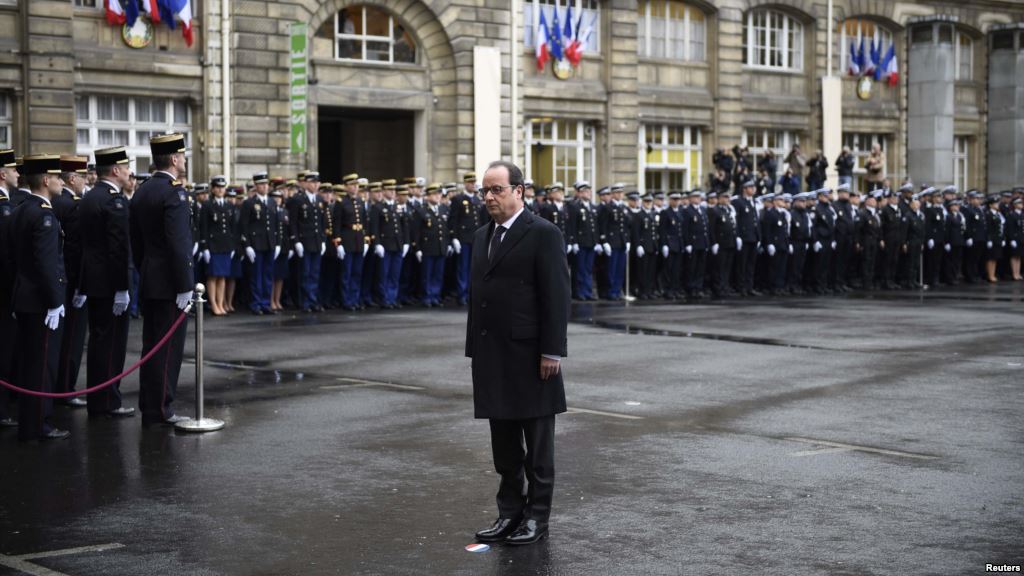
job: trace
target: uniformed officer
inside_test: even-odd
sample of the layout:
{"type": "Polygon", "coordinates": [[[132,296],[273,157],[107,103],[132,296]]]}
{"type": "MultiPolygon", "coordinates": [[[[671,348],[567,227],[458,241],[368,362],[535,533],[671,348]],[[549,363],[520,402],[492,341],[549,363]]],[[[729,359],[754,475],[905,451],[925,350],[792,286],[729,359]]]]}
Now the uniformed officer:
{"type": "MultiPolygon", "coordinates": [[[[150,143],[155,171],[152,178],[142,185],[133,197],[129,211],[132,256],[141,276],[140,294],[144,319],[142,355],[148,354],[155,344],[167,334],[175,320],[190,306],[194,278],[189,231],[189,211],[186,193],[178,178],[186,173],[185,140],[181,133],[152,136],[150,143]]],[[[156,352],[140,371],[140,409],[144,426],[162,423],[172,425],[186,418],[175,414],[173,407],[187,331],[186,317],[163,348],[156,352]]]]}
{"type": "MultiPolygon", "coordinates": [[[[14,275],[12,308],[17,324],[16,337],[18,343],[15,384],[27,389],[43,392],[53,392],[58,365],[59,345],[63,323],[66,284],[62,248],[60,224],[53,212],[50,198],[61,192],[60,156],[43,154],[26,156],[21,170],[30,191],[12,216],[10,256],[14,275]]],[[[19,398],[19,440],[62,439],[68,437],[69,432],[51,427],[52,403],[50,399],[22,394],[19,398]]]]}
{"type": "Polygon", "coordinates": [[[653,207],[653,195],[648,192],[642,198],[642,207],[635,214],[631,221],[631,243],[635,251],[637,267],[637,272],[636,276],[638,281],[637,294],[640,299],[655,299],[657,288],[657,262],[659,242],[659,231],[661,215],[653,207]]]}
{"type": "Polygon", "coordinates": [[[967,221],[961,211],[962,201],[956,198],[949,201],[947,208],[948,212],[946,217],[944,255],[944,263],[943,270],[946,275],[945,280],[947,284],[957,285],[959,281],[963,259],[963,253],[966,240],[967,221]]]}
{"type": "MultiPolygon", "coordinates": [[[[906,233],[903,224],[903,213],[898,200],[890,191],[886,190],[883,196],[887,201],[885,206],[881,209],[882,231],[882,239],[880,246],[882,250],[881,268],[881,288],[886,289],[894,289],[897,285],[899,264],[906,233]]],[[[909,186],[905,184],[900,188],[901,192],[909,186]]],[[[912,190],[912,184],[908,187],[912,190]]]]}
{"type": "Polygon", "coordinates": [[[661,247],[661,256],[666,261],[665,270],[665,278],[666,282],[663,288],[664,297],[670,299],[683,297],[681,282],[683,275],[682,268],[684,260],[685,232],[684,220],[686,216],[686,210],[680,206],[682,194],[678,191],[674,191],[669,194],[669,207],[659,215],[658,222],[659,227],[658,236],[661,247]]]}
{"type": "Polygon", "coordinates": [[[359,196],[359,176],[355,172],[341,177],[347,195],[334,205],[335,238],[338,248],[338,255],[342,260],[342,289],[343,293],[342,304],[345,310],[354,311],[363,307],[360,294],[365,255],[369,248],[369,236],[366,229],[368,218],[366,206],[359,196]]]}
{"type": "Polygon", "coordinates": [[[907,233],[904,245],[905,266],[902,271],[902,283],[905,289],[921,289],[922,251],[926,241],[926,224],[925,217],[921,209],[921,198],[920,194],[913,194],[909,203],[909,209],[904,216],[907,233]]]}
{"type": "Polygon", "coordinates": [[[748,296],[760,295],[754,288],[754,278],[758,251],[761,241],[760,234],[761,230],[758,212],[754,200],[754,194],[756,186],[755,179],[751,178],[744,181],[741,186],[741,194],[731,201],[736,217],[736,231],[735,288],[738,293],[748,296]]]}
{"type": "MultiPolygon", "coordinates": [[[[85,189],[85,180],[88,158],[84,156],[61,155],[61,177],[63,184],[61,192],[51,198],[54,213],[61,225],[65,271],[67,279],[64,328],[61,341],[56,388],[57,392],[70,392],[76,388],[88,324],[88,312],[85,298],[80,292],[80,285],[82,265],[82,241],[79,223],[79,205],[85,189]]],[[[78,396],[60,401],[67,406],[84,407],[87,402],[78,396]]]]}
{"type": "Polygon", "coordinates": [[[567,218],[570,222],[569,229],[573,253],[576,261],[574,281],[574,292],[577,299],[584,300],[597,300],[593,292],[593,269],[595,257],[595,251],[598,244],[597,222],[596,213],[591,200],[592,189],[589,182],[580,180],[573,185],[576,191],[574,199],[567,203],[567,218]]]}
{"type": "Polygon", "coordinates": [[[986,219],[982,205],[982,194],[976,190],[972,190],[967,193],[968,205],[964,207],[963,213],[966,224],[966,233],[964,255],[963,275],[966,283],[971,284],[975,282],[980,278],[987,234],[986,229],[986,219]]]}
{"type": "Polygon", "coordinates": [[[683,244],[685,267],[687,296],[691,299],[698,300],[704,297],[705,272],[707,264],[707,252],[710,246],[709,227],[709,219],[706,207],[701,205],[703,194],[700,190],[694,189],[689,194],[690,203],[683,211],[685,223],[683,228],[684,232],[683,244]]]}
{"type": "MultiPolygon", "coordinates": [[[[131,266],[129,202],[122,191],[129,178],[129,158],[124,147],[114,147],[95,151],[95,156],[98,181],[79,205],[80,226],[83,245],[83,259],[81,293],[87,298],[89,338],[87,369],[87,387],[94,387],[121,373],[124,367],[130,318],[127,312],[130,302],[131,266]]],[[[90,416],[126,417],[134,415],[136,409],[123,406],[118,382],[111,386],[88,395],[88,408],[90,416]]]]}
{"type": "Polygon", "coordinates": [[[946,222],[945,209],[937,199],[939,191],[932,186],[921,193],[921,197],[924,202],[922,209],[925,219],[925,233],[926,239],[924,249],[924,282],[926,286],[937,287],[940,278],[942,259],[944,252],[946,222]]]}
{"type": "Polygon", "coordinates": [[[284,206],[284,195],[283,190],[285,186],[283,182],[276,185],[269,195],[272,200],[277,222],[277,238],[282,247],[274,261],[273,270],[273,282],[271,296],[271,311],[279,312],[285,308],[282,301],[285,282],[288,278],[289,272],[289,264],[294,249],[286,248],[284,244],[290,229],[287,210],[284,206]]]}
{"type": "Polygon", "coordinates": [[[271,306],[274,264],[281,251],[281,242],[278,236],[279,229],[276,206],[269,197],[269,180],[267,172],[259,172],[252,176],[255,187],[255,195],[243,202],[240,214],[240,227],[241,239],[245,254],[251,265],[250,284],[250,310],[257,315],[277,313],[271,306]]]}
{"type": "Polygon", "coordinates": [[[730,201],[730,194],[728,190],[723,190],[718,195],[718,203],[712,210],[710,230],[712,241],[711,250],[717,265],[713,279],[713,290],[717,298],[733,294],[729,280],[738,243],[735,208],[730,201]]]}
{"type": "Polygon", "coordinates": [[[617,183],[609,187],[610,197],[598,207],[598,238],[603,248],[603,252],[608,259],[607,264],[608,291],[606,297],[610,300],[622,300],[622,288],[625,277],[626,267],[626,259],[629,248],[628,219],[625,208],[621,201],[625,184],[617,183]]]}
{"type": "Polygon", "coordinates": [[[562,182],[554,182],[548,188],[548,201],[539,207],[537,214],[541,217],[553,223],[562,232],[565,251],[568,255],[571,251],[570,235],[567,225],[568,219],[564,204],[564,186],[562,182]]]}
{"type": "Polygon", "coordinates": [[[475,194],[476,177],[474,172],[466,172],[463,177],[465,192],[452,197],[448,223],[452,239],[452,245],[455,253],[456,293],[457,302],[459,306],[465,305],[468,292],[470,263],[472,254],[474,232],[486,222],[481,216],[482,203],[475,194]]]}
{"type": "Polygon", "coordinates": [[[381,297],[381,306],[386,309],[400,309],[397,299],[402,260],[408,252],[410,245],[403,219],[396,207],[396,182],[393,178],[382,181],[383,201],[371,207],[369,217],[370,231],[374,244],[374,254],[378,260],[379,267],[377,279],[378,291],[381,297]]]}
{"type": "Polygon", "coordinates": [[[836,244],[830,275],[830,287],[838,292],[846,292],[850,290],[850,280],[854,255],[854,247],[856,240],[856,225],[858,216],[857,209],[851,197],[850,183],[843,183],[836,188],[837,200],[833,205],[833,209],[836,215],[834,237],[836,244]]]}
{"type": "Polygon", "coordinates": [[[417,235],[417,249],[415,257],[422,266],[421,275],[421,287],[423,295],[423,303],[425,307],[441,306],[441,293],[444,276],[445,257],[453,250],[450,246],[446,207],[440,205],[441,183],[432,183],[426,187],[426,204],[414,213],[415,222],[413,227],[417,235]]]}
{"type": "Polygon", "coordinates": [[[1006,227],[1007,249],[1009,257],[1012,280],[1019,281],[1023,279],[1021,275],[1021,260],[1024,255],[1024,197],[1018,194],[1018,188],[1013,191],[1015,195],[1011,200],[1011,207],[1006,216],[1006,227]]]}
{"type": "Polygon", "coordinates": [[[536,192],[534,182],[531,178],[524,180],[524,202],[525,208],[535,214],[537,207],[535,204],[535,198],[536,192]]]}
{"type": "MultiPolygon", "coordinates": [[[[13,272],[8,261],[11,256],[10,250],[6,247],[0,254],[0,379],[12,383],[15,379],[15,353],[17,325],[11,313],[11,297],[14,279],[13,272]]],[[[0,239],[7,239],[14,207],[10,199],[12,191],[17,189],[17,182],[19,177],[15,151],[11,149],[0,150],[0,239]]],[[[17,399],[14,393],[5,389],[0,392],[0,427],[17,427],[17,422],[10,416],[9,405],[17,399]]],[[[3,246],[9,246],[9,242],[4,241],[3,246]]]]}
{"type": "MultiPolygon", "coordinates": [[[[193,193],[189,196],[190,216],[190,229],[192,242],[192,253],[195,277],[196,282],[207,283],[207,264],[200,249],[202,239],[201,224],[204,217],[203,211],[208,208],[209,194],[209,183],[196,183],[193,188],[193,193]]],[[[138,186],[142,185],[145,181],[139,181],[138,186]]],[[[148,173],[146,180],[152,177],[148,173]]]]}
{"type": "MultiPolygon", "coordinates": [[[[377,277],[380,266],[380,258],[373,254],[368,253],[364,261],[360,292],[363,307],[375,306],[383,299],[377,290],[377,277]]],[[[382,182],[377,181],[367,183],[367,191],[364,205],[367,219],[366,234],[370,247],[373,247],[374,241],[369,223],[371,210],[383,200],[382,182]]]]}
{"type": "Polygon", "coordinates": [[[789,222],[784,212],[782,199],[770,194],[765,197],[765,208],[761,218],[761,234],[768,260],[769,293],[773,295],[779,295],[786,287],[786,276],[790,242],[789,222]]]}
{"type": "Polygon", "coordinates": [[[814,211],[814,220],[812,232],[812,242],[814,274],[814,293],[819,294],[826,294],[831,292],[828,283],[828,275],[837,244],[835,235],[836,212],[831,205],[831,189],[824,187],[814,191],[818,201],[814,211]]]}
{"type": "Polygon", "coordinates": [[[207,287],[211,309],[214,316],[222,316],[228,313],[228,302],[226,296],[227,279],[232,275],[232,261],[235,255],[234,207],[227,199],[227,181],[223,175],[213,176],[210,182],[212,197],[207,208],[200,212],[202,219],[200,223],[200,248],[204,262],[207,264],[207,287]]]}
{"type": "Polygon", "coordinates": [[[326,252],[326,242],[322,204],[317,195],[320,177],[317,171],[305,171],[299,182],[301,189],[290,199],[288,206],[290,225],[290,242],[294,249],[295,257],[300,261],[299,276],[301,287],[301,308],[307,313],[323,311],[319,298],[320,257],[326,252]]]}
{"type": "Polygon", "coordinates": [[[811,244],[813,227],[811,214],[807,211],[807,201],[813,195],[810,193],[800,193],[792,197],[792,206],[790,222],[790,244],[792,249],[787,267],[787,286],[791,294],[803,294],[805,282],[804,274],[806,267],[807,255],[811,244]]]}
{"type": "Polygon", "coordinates": [[[985,212],[987,237],[985,255],[987,280],[991,283],[997,283],[996,267],[1003,254],[1006,243],[1005,236],[1005,217],[1000,210],[1000,196],[993,194],[988,197],[986,201],[987,210],[985,212]]]}
{"type": "Polygon", "coordinates": [[[875,277],[878,255],[884,244],[882,218],[877,204],[883,193],[881,189],[874,191],[866,197],[855,226],[856,249],[861,255],[860,284],[862,289],[871,290],[876,287],[875,277]]]}
{"type": "Polygon", "coordinates": [[[334,185],[330,182],[321,182],[319,188],[320,206],[327,245],[327,249],[321,256],[318,296],[319,304],[326,309],[332,309],[341,306],[341,271],[342,259],[337,247],[341,244],[336,242],[335,224],[334,219],[335,205],[344,193],[343,185],[334,185]]]}

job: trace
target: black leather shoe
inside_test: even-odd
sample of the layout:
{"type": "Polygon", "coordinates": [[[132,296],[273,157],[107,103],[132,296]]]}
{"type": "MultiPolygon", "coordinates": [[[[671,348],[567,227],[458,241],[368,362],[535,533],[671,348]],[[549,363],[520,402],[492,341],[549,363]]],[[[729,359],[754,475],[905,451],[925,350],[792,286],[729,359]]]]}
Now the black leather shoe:
{"type": "Polygon", "coordinates": [[[547,524],[539,524],[536,520],[528,519],[520,523],[516,530],[504,540],[506,544],[515,545],[525,545],[537,542],[547,536],[548,532],[548,528],[547,524]]]}
{"type": "Polygon", "coordinates": [[[498,518],[491,527],[477,532],[475,536],[477,541],[482,542],[498,542],[503,540],[513,532],[520,524],[522,518],[498,518]]]}
{"type": "Polygon", "coordinates": [[[84,407],[87,405],[87,402],[83,399],[79,397],[72,397],[67,399],[63,403],[64,405],[75,408],[84,407]]]}

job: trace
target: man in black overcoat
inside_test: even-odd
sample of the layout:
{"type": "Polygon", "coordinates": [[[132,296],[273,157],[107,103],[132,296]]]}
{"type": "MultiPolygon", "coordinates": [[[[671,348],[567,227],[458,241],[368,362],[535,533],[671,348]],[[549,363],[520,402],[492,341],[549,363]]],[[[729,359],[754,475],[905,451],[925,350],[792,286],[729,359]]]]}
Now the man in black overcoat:
{"type": "Polygon", "coordinates": [[[554,415],[567,411],[559,358],[567,355],[567,326],[570,302],[570,281],[562,234],[553,224],[524,209],[522,172],[513,164],[501,161],[492,163],[483,177],[484,202],[493,221],[476,230],[470,270],[469,308],[465,356],[472,358],[475,418],[489,418],[495,469],[501,477],[497,498],[499,517],[492,526],[475,534],[479,541],[529,545],[547,535],[554,481],[554,415]],[[524,492],[524,478],[529,484],[524,492]]]}

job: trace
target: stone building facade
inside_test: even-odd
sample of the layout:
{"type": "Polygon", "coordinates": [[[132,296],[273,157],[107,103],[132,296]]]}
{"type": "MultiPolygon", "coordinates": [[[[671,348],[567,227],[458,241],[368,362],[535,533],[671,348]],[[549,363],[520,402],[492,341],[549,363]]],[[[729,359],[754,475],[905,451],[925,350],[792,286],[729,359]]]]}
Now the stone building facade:
{"type": "Polygon", "coordinates": [[[454,181],[460,172],[483,167],[491,158],[476,158],[476,150],[491,149],[524,165],[537,182],[586,180],[635,183],[639,188],[689,189],[706,181],[715,150],[745,143],[757,157],[770,147],[783,155],[797,141],[807,153],[824,146],[825,109],[841,109],[841,141],[863,157],[874,142],[882,146],[891,178],[997,189],[1024,182],[1024,5],[1006,0],[944,1],[832,0],[832,73],[841,78],[841,102],[822,102],[822,78],[829,73],[828,0],[281,0],[193,0],[195,43],[188,47],[179,32],[156,25],[149,46],[130,49],[118,28],[103,20],[102,0],[0,0],[0,143],[28,152],[90,150],[123,143],[145,164],[148,134],[178,129],[190,134],[192,179],[201,180],[227,169],[237,181],[260,169],[283,175],[317,165],[328,180],[351,170],[376,178],[417,174],[432,180],[454,181]],[[308,149],[293,155],[290,145],[289,25],[296,21],[309,26],[308,149]],[[534,53],[540,18],[565,24],[571,6],[573,36],[586,37],[579,66],[564,66],[559,80],[550,62],[539,71],[534,53]],[[869,90],[847,73],[848,51],[864,38],[885,50],[892,44],[899,69],[898,83],[872,82],[869,90]],[[228,46],[230,83],[227,167],[224,152],[222,5],[229,5],[228,46]],[[498,83],[489,86],[473,68],[482,63],[493,66],[498,83]],[[474,109],[490,99],[496,114],[477,114],[474,109]]]}

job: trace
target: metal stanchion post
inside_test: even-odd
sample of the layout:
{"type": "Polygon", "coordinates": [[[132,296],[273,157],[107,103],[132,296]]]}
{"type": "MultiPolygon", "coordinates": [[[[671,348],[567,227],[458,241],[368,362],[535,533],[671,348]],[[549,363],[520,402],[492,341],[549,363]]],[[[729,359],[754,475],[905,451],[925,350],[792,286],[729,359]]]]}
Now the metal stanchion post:
{"type": "Polygon", "coordinates": [[[625,271],[625,286],[624,301],[628,304],[636,299],[635,297],[631,295],[630,276],[630,268],[631,252],[630,248],[626,248],[625,255],[626,260],[625,271]]]}
{"type": "Polygon", "coordinates": [[[206,301],[203,297],[207,288],[200,282],[195,288],[195,297],[194,302],[196,317],[195,361],[196,365],[195,389],[196,399],[195,418],[180,422],[175,425],[176,429],[185,432],[207,432],[219,430],[226,424],[220,420],[204,417],[203,348],[203,325],[204,305],[206,301]]]}

